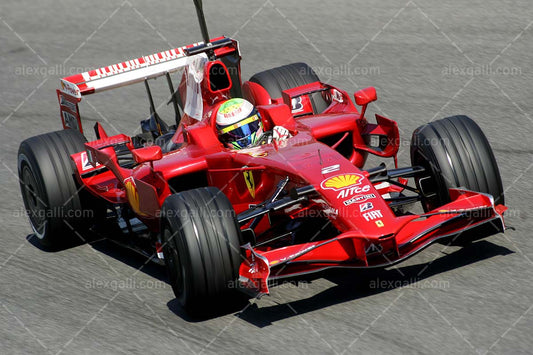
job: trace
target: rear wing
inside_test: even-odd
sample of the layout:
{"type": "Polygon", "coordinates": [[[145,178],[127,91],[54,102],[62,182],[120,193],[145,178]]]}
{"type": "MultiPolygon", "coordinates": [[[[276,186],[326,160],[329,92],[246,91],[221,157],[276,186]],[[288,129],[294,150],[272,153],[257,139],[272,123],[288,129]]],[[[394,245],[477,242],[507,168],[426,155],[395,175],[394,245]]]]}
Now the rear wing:
{"type": "Polygon", "coordinates": [[[83,96],[141,82],[177,71],[186,66],[195,57],[205,56],[205,52],[214,53],[214,57],[224,57],[231,54],[240,59],[240,55],[237,41],[226,37],[218,37],[206,45],[202,42],[165,51],[85,72],[77,74],[60,79],[61,88],[56,90],[60,107],[60,113],[64,129],[70,128],[78,130],[83,133],[79,111],[78,104],[83,96]]]}

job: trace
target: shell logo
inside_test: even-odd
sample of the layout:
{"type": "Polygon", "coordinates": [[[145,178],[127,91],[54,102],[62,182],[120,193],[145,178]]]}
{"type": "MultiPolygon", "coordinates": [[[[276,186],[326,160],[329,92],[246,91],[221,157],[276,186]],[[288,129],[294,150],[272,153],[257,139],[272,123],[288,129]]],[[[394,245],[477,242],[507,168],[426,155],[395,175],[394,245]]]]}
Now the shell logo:
{"type": "Polygon", "coordinates": [[[136,186],[133,180],[133,178],[128,178],[124,180],[124,183],[126,191],[126,192],[129,203],[134,211],[135,212],[140,215],[146,215],[140,211],[139,195],[138,194],[136,186]]]}
{"type": "Polygon", "coordinates": [[[324,189],[331,189],[337,191],[351,186],[360,184],[364,176],[357,174],[340,174],[322,181],[321,186],[324,189]]]}

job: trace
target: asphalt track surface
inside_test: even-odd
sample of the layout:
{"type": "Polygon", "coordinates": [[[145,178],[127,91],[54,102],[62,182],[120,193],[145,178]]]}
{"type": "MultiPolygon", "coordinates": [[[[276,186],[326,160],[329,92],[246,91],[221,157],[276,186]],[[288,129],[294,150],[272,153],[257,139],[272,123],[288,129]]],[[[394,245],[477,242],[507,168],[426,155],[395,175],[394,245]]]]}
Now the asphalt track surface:
{"type": "MultiPolygon", "coordinates": [[[[81,70],[103,66],[201,40],[192,1],[153,3],[137,1],[41,1],[27,2],[3,0],[0,6],[0,214],[0,353],[262,353],[281,352],[318,354],[335,353],[530,353],[533,346],[533,247],[531,202],[533,186],[533,102],[531,92],[533,57],[533,8],[530,1],[366,1],[204,1],[211,35],[227,34],[241,41],[243,79],[256,72],[290,62],[305,61],[315,69],[322,79],[352,92],[370,85],[377,87],[379,100],[368,109],[399,121],[402,137],[400,162],[409,165],[407,146],[412,130],[425,122],[455,114],[467,114],[476,120],[488,137],[502,172],[508,209],[507,224],[515,228],[463,248],[435,245],[395,268],[379,273],[327,272],[311,282],[273,287],[271,295],[254,301],[243,310],[205,320],[189,319],[177,306],[163,268],[107,242],[94,242],[54,253],[38,248],[24,213],[16,173],[16,155],[19,143],[28,137],[60,128],[56,93],[58,78],[81,70]]],[[[89,97],[80,106],[88,130],[98,120],[111,132],[133,133],[149,110],[141,88],[89,97]]]]}

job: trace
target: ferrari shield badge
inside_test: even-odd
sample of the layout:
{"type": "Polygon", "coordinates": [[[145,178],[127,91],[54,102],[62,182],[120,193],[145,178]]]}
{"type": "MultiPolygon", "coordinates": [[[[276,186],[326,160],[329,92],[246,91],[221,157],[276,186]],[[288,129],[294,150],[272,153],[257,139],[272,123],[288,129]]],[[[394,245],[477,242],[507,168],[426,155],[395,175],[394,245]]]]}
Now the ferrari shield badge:
{"type": "Polygon", "coordinates": [[[255,184],[252,171],[250,170],[248,170],[243,172],[245,182],[248,189],[252,198],[255,198],[255,184]]]}

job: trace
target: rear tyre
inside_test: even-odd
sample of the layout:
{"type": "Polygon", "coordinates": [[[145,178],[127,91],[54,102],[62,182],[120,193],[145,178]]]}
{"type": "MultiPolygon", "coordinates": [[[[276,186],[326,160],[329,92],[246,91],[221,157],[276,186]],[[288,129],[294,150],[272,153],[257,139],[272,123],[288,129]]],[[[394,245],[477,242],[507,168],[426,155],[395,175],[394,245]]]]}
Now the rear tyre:
{"type": "MultiPolygon", "coordinates": [[[[282,97],[282,91],[290,89],[315,82],[320,80],[314,70],[305,63],[294,63],[270,69],[256,74],[251,77],[250,81],[261,85],[269,94],[273,98],[278,98],[282,97]]],[[[322,112],[329,106],[320,93],[313,93],[310,97],[314,112],[318,114],[322,112]]]]}
{"type": "Polygon", "coordinates": [[[242,242],[241,234],[232,205],[224,194],[215,187],[205,187],[182,192],[169,196],[165,201],[162,207],[162,227],[163,251],[171,286],[180,305],[191,315],[206,315],[216,310],[217,306],[224,306],[229,297],[236,294],[236,283],[242,258],[241,246],[242,242]]]}
{"type": "Polygon", "coordinates": [[[422,166],[426,169],[424,174],[415,178],[416,186],[424,193],[423,204],[425,211],[431,210],[450,202],[449,188],[458,187],[463,187],[467,189],[492,195],[496,204],[504,204],[504,193],[500,173],[492,150],[487,139],[480,128],[473,120],[466,116],[453,116],[423,125],[414,131],[411,142],[411,161],[413,166],[417,165],[422,166]]]}
{"type": "Polygon", "coordinates": [[[21,143],[18,153],[18,169],[20,185],[25,208],[35,235],[43,246],[50,248],[60,248],[67,244],[67,236],[71,237],[77,232],[91,226],[97,209],[96,198],[80,187],[75,177],[75,168],[70,155],[84,150],[85,137],[78,131],[69,129],[49,133],[29,138],[21,143]]]}

